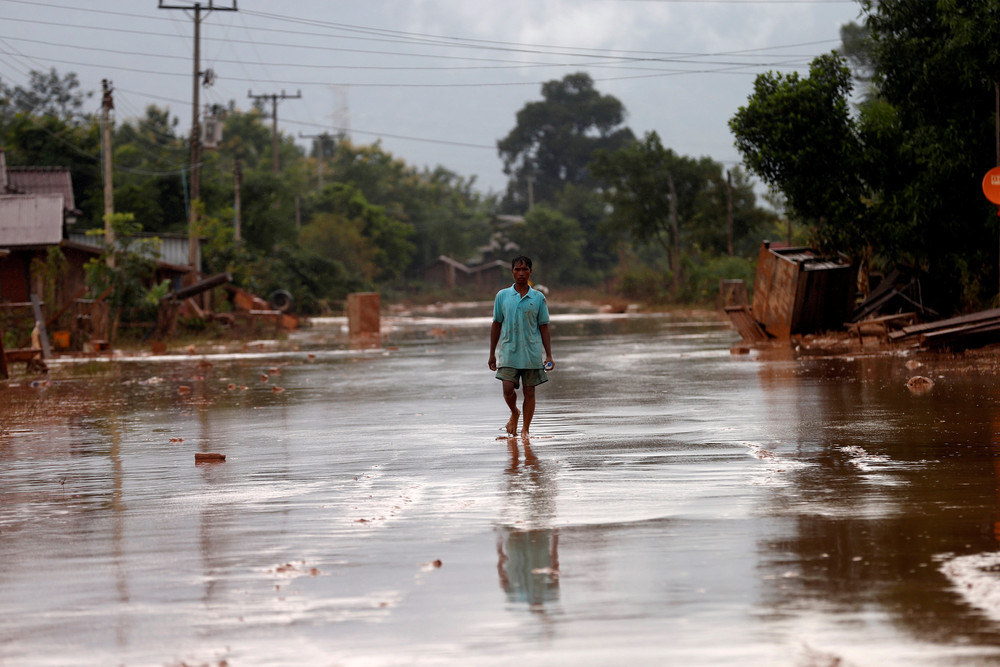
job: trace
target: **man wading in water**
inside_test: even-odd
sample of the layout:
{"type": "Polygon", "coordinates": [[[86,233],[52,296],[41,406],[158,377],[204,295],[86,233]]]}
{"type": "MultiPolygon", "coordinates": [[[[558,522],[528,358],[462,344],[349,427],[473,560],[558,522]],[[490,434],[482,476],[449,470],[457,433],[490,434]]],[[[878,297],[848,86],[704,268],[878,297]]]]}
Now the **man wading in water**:
{"type": "Polygon", "coordinates": [[[498,292],[495,298],[488,366],[503,383],[503,395],[512,415],[505,427],[508,435],[516,436],[518,420],[522,413],[517,408],[517,390],[523,382],[523,420],[522,437],[527,438],[535,407],[535,387],[547,381],[546,369],[551,370],[553,366],[550,342],[548,309],[544,295],[530,286],[532,259],[519,255],[512,260],[513,285],[498,292]],[[496,354],[499,342],[499,362],[496,354]]]}

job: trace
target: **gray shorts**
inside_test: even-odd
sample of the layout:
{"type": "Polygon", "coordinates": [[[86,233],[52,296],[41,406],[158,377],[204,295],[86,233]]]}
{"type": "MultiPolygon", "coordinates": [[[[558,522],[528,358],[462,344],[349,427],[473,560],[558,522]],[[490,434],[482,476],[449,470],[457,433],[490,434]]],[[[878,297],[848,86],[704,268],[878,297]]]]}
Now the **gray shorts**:
{"type": "Polygon", "coordinates": [[[515,389],[520,387],[520,380],[523,380],[525,386],[536,386],[548,381],[546,373],[543,369],[518,369],[511,367],[498,367],[495,378],[505,381],[510,381],[514,383],[515,389]]]}

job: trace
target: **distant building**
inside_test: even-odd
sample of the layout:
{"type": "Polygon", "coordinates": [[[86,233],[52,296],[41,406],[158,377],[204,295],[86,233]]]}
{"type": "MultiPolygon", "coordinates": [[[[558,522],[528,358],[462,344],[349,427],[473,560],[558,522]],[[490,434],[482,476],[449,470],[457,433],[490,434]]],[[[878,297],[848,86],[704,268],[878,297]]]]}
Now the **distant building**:
{"type": "Polygon", "coordinates": [[[424,279],[427,283],[448,289],[471,289],[486,293],[494,291],[506,285],[508,269],[506,263],[500,260],[488,262],[474,266],[469,266],[442,254],[424,273],[424,279]]]}

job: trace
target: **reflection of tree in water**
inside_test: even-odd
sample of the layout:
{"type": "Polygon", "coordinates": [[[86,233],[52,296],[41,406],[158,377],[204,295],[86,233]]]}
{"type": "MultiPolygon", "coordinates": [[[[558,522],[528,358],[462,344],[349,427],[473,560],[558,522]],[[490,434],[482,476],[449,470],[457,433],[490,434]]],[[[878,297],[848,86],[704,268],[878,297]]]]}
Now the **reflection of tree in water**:
{"type": "Polygon", "coordinates": [[[555,487],[545,465],[535,457],[527,440],[523,441],[524,460],[521,464],[517,439],[512,438],[508,441],[511,457],[510,464],[504,474],[506,485],[506,502],[497,532],[498,572],[500,583],[510,602],[526,603],[534,608],[541,608],[546,603],[558,600],[559,593],[558,531],[551,526],[555,516],[555,487]]]}

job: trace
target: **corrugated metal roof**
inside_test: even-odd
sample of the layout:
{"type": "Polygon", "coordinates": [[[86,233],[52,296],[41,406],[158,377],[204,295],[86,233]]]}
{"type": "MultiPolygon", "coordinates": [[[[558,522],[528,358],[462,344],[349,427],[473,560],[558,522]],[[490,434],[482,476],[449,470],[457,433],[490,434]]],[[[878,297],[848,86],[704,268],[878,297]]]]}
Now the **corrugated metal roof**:
{"type": "Polygon", "coordinates": [[[76,209],[70,170],[63,167],[13,167],[7,166],[7,173],[8,187],[19,193],[28,194],[57,194],[62,196],[65,210],[72,211],[76,209]]]}
{"type": "MultiPolygon", "coordinates": [[[[189,254],[188,239],[187,235],[144,233],[134,234],[134,238],[149,239],[155,238],[160,240],[158,255],[153,258],[161,262],[177,266],[184,266],[188,265],[189,254]]],[[[79,232],[70,232],[68,236],[72,242],[97,248],[101,247],[103,243],[103,235],[94,236],[79,232]]],[[[201,263],[201,246],[206,239],[199,236],[197,250],[196,265],[200,267],[201,263]]]]}

